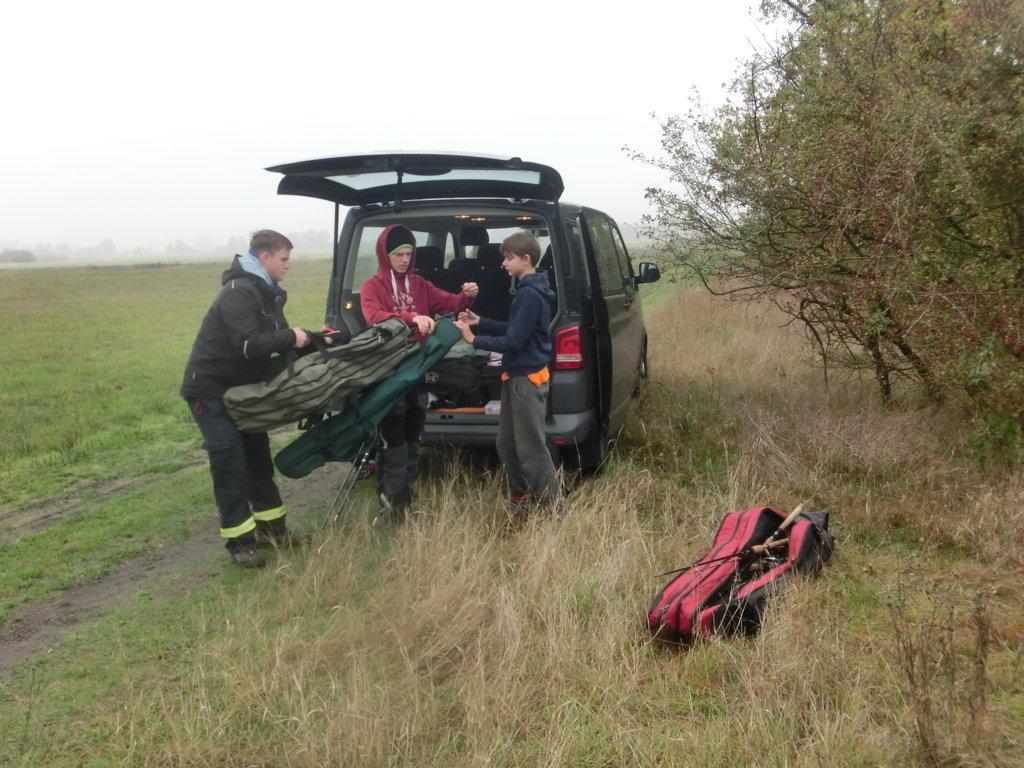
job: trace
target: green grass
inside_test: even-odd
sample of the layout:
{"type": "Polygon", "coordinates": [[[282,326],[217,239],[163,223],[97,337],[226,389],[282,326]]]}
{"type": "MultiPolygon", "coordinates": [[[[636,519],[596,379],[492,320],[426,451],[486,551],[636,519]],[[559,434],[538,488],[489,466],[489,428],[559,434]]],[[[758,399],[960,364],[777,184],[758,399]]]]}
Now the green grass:
{"type": "MultiPolygon", "coordinates": [[[[101,576],[123,559],[164,542],[178,540],[205,519],[215,526],[210,483],[199,433],[177,389],[198,324],[219,287],[224,264],[183,265],[5,271],[0,284],[0,331],[7,340],[7,364],[0,369],[0,531],[25,508],[61,502],[78,507],[70,516],[19,540],[0,544],[0,622],[17,604],[42,599],[65,587],[101,576]],[[104,494],[105,482],[126,483],[128,491],[104,494]]],[[[330,265],[327,260],[297,261],[284,284],[289,289],[288,318],[294,324],[317,328],[322,322],[330,265]]]]}
{"type": "Polygon", "coordinates": [[[681,286],[688,285],[689,281],[683,281],[674,274],[666,271],[656,283],[644,284],[640,289],[644,310],[649,313],[656,311],[667,297],[680,290],[681,286]]]}
{"type": "MultiPolygon", "coordinates": [[[[79,482],[148,472],[159,455],[175,461],[190,453],[197,433],[178,393],[182,372],[200,321],[218,289],[224,265],[195,264],[160,267],[96,268],[7,271],[0,282],[0,331],[5,337],[6,364],[0,369],[0,504],[18,506],[59,493],[79,482]]],[[[297,262],[284,283],[289,290],[288,318],[293,324],[316,328],[322,323],[330,266],[328,260],[297,262]]]]}
{"type": "MultiPolygon", "coordinates": [[[[150,266],[7,270],[0,282],[0,330],[10,340],[10,364],[0,369],[0,534],[9,515],[34,504],[81,502],[79,511],[35,534],[0,545],[0,623],[22,602],[43,599],[66,587],[102,576],[121,560],[165,542],[178,540],[211,516],[209,481],[196,427],[177,392],[194,333],[218,287],[223,264],[174,264],[150,266]],[[96,489],[114,479],[131,489],[107,497],[96,489]],[[53,306],[60,307],[60,318],[75,318],[74,325],[54,320],[53,306]]],[[[325,260],[298,260],[287,278],[289,321],[315,328],[321,322],[331,264],[325,260]]],[[[645,290],[644,304],[651,309],[676,286],[665,280],[645,290]]]]}
{"type": "MultiPolygon", "coordinates": [[[[881,408],[869,383],[843,382],[824,392],[816,372],[804,368],[789,332],[754,322],[666,281],[644,289],[644,302],[652,332],[652,377],[605,472],[572,495],[567,521],[508,527],[499,506],[500,483],[485,471],[429,472],[419,484],[421,514],[402,527],[370,526],[359,503],[340,531],[308,552],[286,554],[262,574],[240,572],[218,555],[197,565],[201,585],[180,596],[189,574],[171,574],[28,663],[0,686],[0,764],[16,766],[413,764],[758,766],[907,765],[922,759],[914,739],[914,705],[896,654],[892,610],[900,593],[910,626],[926,630],[931,615],[953,617],[925,638],[955,638],[939,669],[958,668],[954,685],[938,680],[929,691],[951,764],[1008,764],[1024,742],[1021,646],[1023,579],[1005,550],[1021,534],[1007,511],[1021,490],[1014,477],[980,471],[959,453],[957,423],[932,412],[881,408]],[[757,638],[703,642],[682,653],[650,644],[642,620],[648,598],[665,580],[654,575],[703,554],[722,513],[763,502],[786,506],[806,497],[831,510],[840,549],[820,580],[792,587],[757,638]],[[986,663],[990,694],[979,737],[968,737],[965,682],[974,666],[971,600],[990,589],[994,627],[986,663]]],[[[146,415],[142,400],[124,434],[88,393],[76,440],[62,447],[49,432],[69,428],[59,417],[45,423],[4,463],[18,505],[54,492],[54,480],[36,477],[64,450],[68,483],[129,475],[145,481],[93,504],[58,525],[0,548],[0,612],[98,575],[131,553],[177,537],[206,518],[214,526],[207,470],[181,466],[202,455],[188,415],[175,410],[177,377],[210,291],[187,304],[198,307],[171,364],[157,359],[165,348],[135,341],[170,377],[163,416],[146,415]]],[[[322,294],[304,314],[290,311],[292,321],[313,324],[321,312],[322,294]]],[[[293,298],[302,294],[299,264],[288,277],[293,298]]],[[[89,290],[133,282],[112,274],[89,290]]]]}
{"type": "MultiPolygon", "coordinates": [[[[251,588],[251,575],[217,564],[209,566],[217,571],[217,588],[196,590],[170,598],[160,596],[160,589],[171,589],[180,576],[169,578],[147,592],[140,593],[98,621],[69,636],[54,651],[20,669],[11,680],[0,684],[0,752],[4,765],[91,766],[120,765],[119,757],[90,757],[111,735],[112,724],[92,723],[85,727],[71,719],[99,704],[117,708],[143,693],[147,685],[156,680],[174,681],[196,650],[218,634],[221,602],[240,591],[251,588]]],[[[154,722],[152,728],[159,731],[162,724],[154,722]]]]}
{"type": "MultiPolygon", "coordinates": [[[[168,476],[151,481],[144,486],[116,495],[83,509],[80,513],[29,536],[18,539],[0,549],[0,620],[4,620],[12,608],[23,602],[45,598],[55,592],[81,582],[95,580],[123,559],[166,543],[184,540],[199,520],[210,518],[210,481],[206,472],[190,471],[178,476],[168,476]]],[[[210,521],[209,532],[214,533],[214,521],[210,521]]]]}

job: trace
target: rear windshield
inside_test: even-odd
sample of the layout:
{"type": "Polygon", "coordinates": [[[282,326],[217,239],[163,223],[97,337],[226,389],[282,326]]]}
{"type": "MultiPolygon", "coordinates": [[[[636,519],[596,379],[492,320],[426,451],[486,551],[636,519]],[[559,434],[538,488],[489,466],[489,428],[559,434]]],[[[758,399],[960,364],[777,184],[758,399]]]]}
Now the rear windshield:
{"type": "MultiPolygon", "coordinates": [[[[441,173],[419,174],[406,170],[403,176],[403,183],[462,180],[511,182],[536,185],[540,183],[541,175],[538,171],[505,169],[482,169],[454,169],[441,173]]],[[[393,171],[384,171],[358,174],[354,173],[327,177],[328,179],[357,190],[396,185],[398,181],[397,173],[393,171]]]]}
{"type": "Polygon", "coordinates": [[[415,272],[438,288],[450,293],[458,293],[466,283],[476,283],[479,291],[473,310],[483,317],[506,321],[516,287],[502,265],[501,243],[507,236],[527,230],[538,239],[541,253],[538,270],[547,272],[552,289],[558,290],[551,247],[551,236],[545,217],[510,211],[481,211],[476,210],[450,211],[446,208],[443,213],[435,211],[374,216],[358,223],[354,229],[346,266],[346,287],[354,294],[359,294],[365,281],[378,272],[376,242],[387,225],[400,224],[410,229],[416,238],[415,272]]]}
{"type": "Polygon", "coordinates": [[[377,272],[376,242],[385,227],[393,223],[409,227],[416,239],[417,253],[416,263],[417,271],[429,278],[432,271],[443,270],[498,269],[501,265],[500,246],[504,239],[517,232],[528,231],[539,240],[542,256],[542,268],[552,264],[550,253],[551,237],[546,221],[540,216],[490,216],[462,214],[429,217],[417,216],[413,218],[398,215],[385,219],[376,217],[357,226],[354,233],[347,270],[348,284],[354,292],[358,292],[363,282],[377,272]]]}

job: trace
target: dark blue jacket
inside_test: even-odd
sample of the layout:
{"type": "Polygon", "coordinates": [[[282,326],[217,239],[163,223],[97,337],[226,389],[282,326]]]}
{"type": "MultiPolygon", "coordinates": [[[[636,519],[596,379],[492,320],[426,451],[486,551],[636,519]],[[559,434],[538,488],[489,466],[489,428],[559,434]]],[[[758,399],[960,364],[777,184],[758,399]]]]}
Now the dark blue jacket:
{"type": "Polygon", "coordinates": [[[510,308],[509,321],[505,323],[482,318],[478,325],[479,335],[475,337],[474,348],[503,353],[502,366],[510,377],[523,376],[538,371],[550,363],[552,348],[549,327],[551,320],[551,301],[555,296],[549,285],[547,272],[529,274],[521,279],[510,308]]]}

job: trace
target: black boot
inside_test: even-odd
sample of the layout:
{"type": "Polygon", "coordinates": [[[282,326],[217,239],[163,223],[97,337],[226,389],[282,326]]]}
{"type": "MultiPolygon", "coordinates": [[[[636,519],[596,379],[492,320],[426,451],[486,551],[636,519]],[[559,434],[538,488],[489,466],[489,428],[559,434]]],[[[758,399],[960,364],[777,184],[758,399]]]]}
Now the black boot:
{"type": "Polygon", "coordinates": [[[284,518],[267,522],[258,520],[255,534],[256,542],[256,547],[265,548],[277,548],[284,549],[300,547],[308,543],[311,538],[306,534],[294,534],[288,530],[284,518]]]}
{"type": "Polygon", "coordinates": [[[407,448],[405,444],[382,449],[377,468],[377,473],[379,480],[379,496],[381,500],[381,514],[386,513],[391,516],[402,516],[408,501],[408,483],[407,448]]]}
{"type": "Polygon", "coordinates": [[[421,458],[421,443],[417,440],[407,442],[406,447],[406,484],[408,488],[412,488],[418,474],[421,458]]]}
{"type": "Polygon", "coordinates": [[[253,569],[263,567],[266,563],[264,556],[256,550],[256,538],[252,533],[228,540],[226,546],[232,560],[241,567],[253,569]]]}

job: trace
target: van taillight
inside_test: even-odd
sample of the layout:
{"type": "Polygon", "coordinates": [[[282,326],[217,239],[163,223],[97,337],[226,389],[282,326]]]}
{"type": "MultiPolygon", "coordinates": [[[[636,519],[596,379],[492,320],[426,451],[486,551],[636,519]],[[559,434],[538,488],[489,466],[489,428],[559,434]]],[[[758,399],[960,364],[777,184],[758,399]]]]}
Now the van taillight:
{"type": "Polygon", "coordinates": [[[555,361],[554,366],[555,370],[576,370],[584,367],[582,344],[581,329],[579,325],[574,325],[556,332],[554,342],[555,361]]]}

